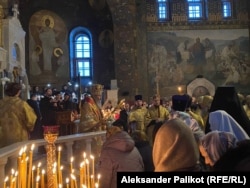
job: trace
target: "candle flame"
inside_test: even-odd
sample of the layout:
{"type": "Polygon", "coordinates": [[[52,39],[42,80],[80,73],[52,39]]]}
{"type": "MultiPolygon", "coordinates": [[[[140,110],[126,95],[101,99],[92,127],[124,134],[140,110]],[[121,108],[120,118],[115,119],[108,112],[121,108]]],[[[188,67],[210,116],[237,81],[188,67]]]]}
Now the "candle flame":
{"type": "Polygon", "coordinates": [[[31,150],[32,152],[33,150],[35,145],[33,144],[32,143],[31,150]]]}
{"type": "Polygon", "coordinates": [[[4,181],[5,182],[7,182],[9,179],[9,177],[7,176],[4,181]]]}
{"type": "Polygon", "coordinates": [[[77,178],[73,175],[75,174],[71,174],[71,178],[74,180],[77,178]]]}
{"type": "Polygon", "coordinates": [[[34,166],[33,165],[32,170],[35,170],[36,167],[34,166]]]}
{"type": "Polygon", "coordinates": [[[90,155],[90,157],[93,161],[94,160],[94,156],[92,155],[90,155]]]}
{"type": "Polygon", "coordinates": [[[74,160],[74,157],[71,157],[71,164],[74,160]]]}
{"type": "Polygon", "coordinates": [[[41,164],[41,162],[39,162],[37,167],[40,168],[41,164]]]}
{"type": "Polygon", "coordinates": [[[69,178],[66,178],[66,184],[70,183],[69,182],[69,178]]]}
{"type": "Polygon", "coordinates": [[[16,172],[14,171],[16,170],[12,169],[11,170],[12,175],[16,172]]]}
{"type": "Polygon", "coordinates": [[[21,148],[19,152],[19,156],[21,156],[23,152],[23,148],[21,148]]]}
{"type": "Polygon", "coordinates": [[[59,153],[61,150],[61,146],[59,146],[58,149],[59,153]]]}
{"type": "Polygon", "coordinates": [[[37,176],[36,178],[36,182],[39,182],[40,178],[40,176],[37,176]]]}
{"type": "Polygon", "coordinates": [[[42,173],[43,174],[45,174],[45,170],[43,168],[42,173]]]}

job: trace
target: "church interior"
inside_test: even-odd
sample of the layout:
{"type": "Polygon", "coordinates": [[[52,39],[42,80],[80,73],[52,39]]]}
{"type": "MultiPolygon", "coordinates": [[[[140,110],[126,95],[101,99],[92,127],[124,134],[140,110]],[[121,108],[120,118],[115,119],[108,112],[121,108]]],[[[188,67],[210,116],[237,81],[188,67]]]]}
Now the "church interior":
{"type": "MultiPolygon", "coordinates": [[[[188,93],[193,96],[208,94],[213,94],[215,87],[223,85],[234,85],[242,94],[249,94],[250,58],[249,42],[250,26],[249,19],[250,1],[244,0],[97,0],[0,0],[0,37],[0,69],[2,85],[7,81],[23,82],[24,88],[24,96],[28,97],[31,87],[38,86],[43,89],[49,85],[53,88],[61,89],[64,84],[68,84],[80,93],[92,83],[102,84],[106,90],[115,90],[118,100],[124,98],[132,101],[136,94],[141,94],[147,102],[156,92],[164,98],[168,98],[174,94],[188,93]],[[197,53],[196,42],[201,43],[202,51],[197,53]]],[[[1,94],[3,97],[3,86],[1,94]]]]}

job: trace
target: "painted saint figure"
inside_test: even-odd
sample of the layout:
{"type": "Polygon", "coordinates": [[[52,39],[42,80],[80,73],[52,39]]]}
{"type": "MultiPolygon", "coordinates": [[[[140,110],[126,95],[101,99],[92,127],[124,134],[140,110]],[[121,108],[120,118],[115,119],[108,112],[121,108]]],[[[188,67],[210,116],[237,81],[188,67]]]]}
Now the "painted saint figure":
{"type": "Polygon", "coordinates": [[[58,45],[56,41],[56,34],[54,30],[53,29],[53,24],[51,24],[51,18],[46,18],[44,22],[45,26],[45,27],[42,28],[39,33],[39,37],[42,43],[43,53],[43,62],[44,60],[43,68],[44,72],[50,72],[52,71],[52,67],[51,58],[53,54],[54,48],[56,48],[58,45]]]}

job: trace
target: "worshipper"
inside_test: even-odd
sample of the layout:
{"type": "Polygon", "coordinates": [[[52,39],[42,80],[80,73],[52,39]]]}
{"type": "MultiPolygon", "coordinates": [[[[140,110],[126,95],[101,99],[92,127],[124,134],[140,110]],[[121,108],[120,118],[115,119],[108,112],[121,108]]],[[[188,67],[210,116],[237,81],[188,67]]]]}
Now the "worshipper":
{"type": "Polygon", "coordinates": [[[37,117],[34,111],[29,105],[28,103],[20,98],[20,96],[22,88],[21,84],[11,82],[6,84],[5,91],[5,96],[4,98],[0,100],[0,148],[10,145],[17,142],[25,141],[29,139],[29,132],[33,130],[37,117]]]}
{"type": "Polygon", "coordinates": [[[135,146],[135,142],[131,137],[126,131],[122,131],[119,127],[115,126],[107,127],[106,137],[106,141],[103,143],[100,156],[99,161],[97,165],[97,172],[105,177],[100,182],[99,188],[117,188],[117,172],[121,171],[124,172],[144,172],[144,167],[143,160],[138,150],[135,146]]]}
{"type": "Polygon", "coordinates": [[[199,159],[200,155],[199,153],[199,149],[193,134],[190,128],[180,119],[176,117],[176,119],[169,120],[162,125],[157,132],[155,137],[155,141],[153,147],[153,161],[155,169],[155,172],[164,172],[185,171],[201,171],[201,167],[199,163],[199,159]]]}
{"type": "Polygon", "coordinates": [[[157,124],[161,124],[165,122],[165,121],[169,119],[169,112],[166,108],[161,105],[161,100],[160,95],[157,94],[153,96],[153,103],[148,109],[147,113],[145,117],[145,122],[146,128],[145,130],[150,144],[153,145],[153,135],[154,129],[156,125],[157,124]]]}
{"type": "Polygon", "coordinates": [[[249,172],[250,170],[250,140],[248,139],[246,140],[245,140],[238,142],[237,143],[236,147],[229,149],[216,163],[213,167],[213,170],[216,171],[221,171],[226,172],[224,171],[229,171],[249,172]]]}
{"type": "MultiPolygon", "coordinates": [[[[219,86],[221,87],[217,87],[209,112],[212,112],[218,110],[223,110],[225,111],[233,117],[237,122],[245,131],[248,135],[249,137],[250,135],[250,121],[248,117],[238,96],[238,92],[237,92],[235,87],[233,86],[219,86]]],[[[207,120],[205,128],[205,133],[207,133],[211,131],[209,121],[207,120]]]]}
{"type": "Polygon", "coordinates": [[[36,93],[32,93],[30,96],[30,99],[27,99],[27,103],[32,107],[37,117],[34,128],[33,129],[30,133],[29,139],[42,139],[43,137],[43,131],[42,124],[41,119],[42,121],[42,116],[40,110],[38,99],[38,95],[36,93]]]}
{"type": "Polygon", "coordinates": [[[135,142],[135,145],[136,147],[140,153],[142,157],[144,165],[144,171],[148,172],[146,171],[152,172],[154,171],[154,167],[152,155],[152,146],[149,142],[149,140],[145,132],[140,131],[136,131],[132,133],[131,136],[135,142]]]}
{"type": "Polygon", "coordinates": [[[172,98],[172,109],[169,118],[170,119],[180,118],[192,131],[194,135],[196,140],[198,141],[200,137],[201,137],[205,134],[203,130],[202,129],[201,125],[199,125],[198,121],[194,118],[198,116],[198,114],[194,117],[188,113],[187,108],[188,110],[191,105],[192,101],[192,99],[189,95],[186,94],[182,95],[173,95],[172,98]]]}
{"type": "Polygon", "coordinates": [[[143,107],[143,102],[142,95],[136,95],[135,98],[135,104],[133,108],[131,110],[128,116],[129,133],[131,133],[135,131],[136,130],[145,131],[145,118],[147,111],[147,109],[144,105],[143,107]]]}
{"type": "Polygon", "coordinates": [[[198,105],[196,106],[198,106],[197,113],[202,117],[203,121],[204,124],[203,124],[202,128],[205,132],[205,125],[207,121],[209,112],[213,98],[211,95],[202,95],[204,96],[200,96],[197,100],[198,105]]]}
{"type": "Polygon", "coordinates": [[[248,117],[250,120],[250,95],[247,95],[245,98],[245,104],[243,105],[244,109],[245,110],[248,117]]]}
{"type": "Polygon", "coordinates": [[[228,132],[214,130],[208,133],[201,138],[200,141],[199,147],[201,155],[204,157],[205,161],[205,163],[211,167],[213,167],[220,158],[231,148],[237,147],[236,146],[237,140],[235,136],[232,133],[228,132]]]}
{"type": "Polygon", "coordinates": [[[248,135],[245,131],[237,122],[234,118],[225,111],[223,110],[217,110],[209,113],[209,118],[210,130],[212,131],[216,130],[221,131],[230,132],[236,137],[237,141],[245,140],[246,139],[250,139],[248,135]]]}
{"type": "Polygon", "coordinates": [[[51,126],[56,125],[56,117],[53,102],[52,93],[52,89],[50,88],[46,88],[45,91],[44,95],[41,99],[39,104],[41,113],[42,115],[42,125],[45,126],[51,126]]]}
{"type": "Polygon", "coordinates": [[[123,130],[127,132],[128,132],[128,116],[130,112],[130,104],[125,101],[125,99],[122,99],[119,104],[118,106],[120,107],[119,117],[118,121],[119,120],[123,122],[123,130]]]}

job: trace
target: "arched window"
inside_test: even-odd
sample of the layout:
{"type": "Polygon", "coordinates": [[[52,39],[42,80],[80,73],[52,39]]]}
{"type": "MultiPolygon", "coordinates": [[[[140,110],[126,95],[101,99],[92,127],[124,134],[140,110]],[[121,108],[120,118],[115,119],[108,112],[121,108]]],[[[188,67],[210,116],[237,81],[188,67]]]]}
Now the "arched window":
{"type": "Polygon", "coordinates": [[[92,41],[92,36],[88,29],[87,29],[83,27],[77,27],[72,30],[70,34],[70,72],[71,80],[78,82],[81,82],[82,85],[87,85],[92,82],[93,74],[93,68],[92,41]]]}
{"type": "Polygon", "coordinates": [[[169,19],[169,0],[157,0],[157,4],[158,10],[157,9],[158,13],[158,17],[159,21],[164,21],[169,19]]]}
{"type": "Polygon", "coordinates": [[[222,6],[223,18],[231,18],[232,16],[232,1],[230,0],[222,0],[222,6]]]}

